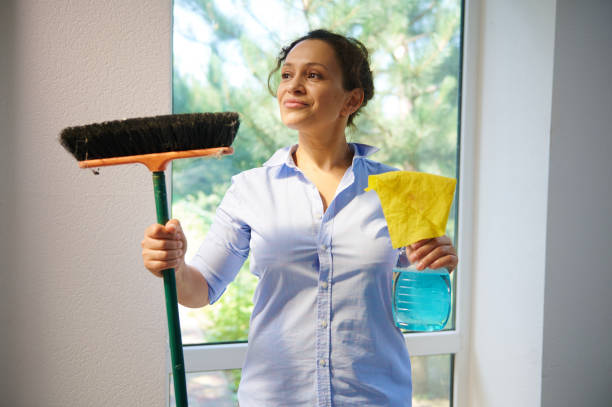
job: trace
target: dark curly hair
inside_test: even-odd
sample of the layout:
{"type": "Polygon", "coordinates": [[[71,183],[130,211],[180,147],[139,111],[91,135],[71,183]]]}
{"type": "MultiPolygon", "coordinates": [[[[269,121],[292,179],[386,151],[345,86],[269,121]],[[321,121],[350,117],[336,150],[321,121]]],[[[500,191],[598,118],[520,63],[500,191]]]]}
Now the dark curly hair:
{"type": "Polygon", "coordinates": [[[290,51],[299,43],[305,40],[315,39],[324,41],[333,48],[337,56],[342,71],[343,83],[344,89],[348,91],[358,88],[363,89],[364,95],[364,99],[362,104],[359,109],[351,114],[348,119],[347,125],[352,127],[354,118],[373,96],[374,92],[373,78],[369,63],[369,53],[366,47],[358,40],[354,38],[348,37],[322,29],[317,29],[295,40],[287,46],[282,48],[277,58],[277,63],[275,68],[269,73],[268,80],[268,88],[271,94],[275,96],[276,92],[272,88],[270,81],[279,69],[286,59],[290,51]]]}

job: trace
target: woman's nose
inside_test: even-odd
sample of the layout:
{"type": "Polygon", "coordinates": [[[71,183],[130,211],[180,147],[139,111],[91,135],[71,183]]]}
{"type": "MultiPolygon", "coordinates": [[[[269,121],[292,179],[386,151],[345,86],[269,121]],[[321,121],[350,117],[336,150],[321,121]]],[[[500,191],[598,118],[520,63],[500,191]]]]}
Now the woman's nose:
{"type": "Polygon", "coordinates": [[[304,88],[302,79],[299,75],[295,75],[291,80],[288,85],[288,90],[293,93],[300,93],[304,92],[304,88]]]}

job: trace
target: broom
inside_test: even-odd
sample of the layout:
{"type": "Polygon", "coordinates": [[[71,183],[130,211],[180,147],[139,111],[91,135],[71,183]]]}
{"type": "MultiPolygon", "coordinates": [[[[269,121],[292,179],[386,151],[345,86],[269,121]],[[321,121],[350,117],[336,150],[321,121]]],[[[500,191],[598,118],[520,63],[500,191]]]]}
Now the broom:
{"type": "MultiPolygon", "coordinates": [[[[142,163],[152,172],[158,224],[164,225],[169,221],[164,170],[170,160],[181,158],[204,156],[220,156],[233,153],[232,144],[239,126],[238,114],[233,112],[227,113],[198,113],[127,119],[66,128],[61,132],[60,143],[77,159],[80,168],[94,168],[104,166],[132,163],[142,163]]],[[[171,358],[176,402],[177,407],[188,407],[180,324],[178,313],[176,285],[174,268],[162,271],[163,276],[171,358]]]]}

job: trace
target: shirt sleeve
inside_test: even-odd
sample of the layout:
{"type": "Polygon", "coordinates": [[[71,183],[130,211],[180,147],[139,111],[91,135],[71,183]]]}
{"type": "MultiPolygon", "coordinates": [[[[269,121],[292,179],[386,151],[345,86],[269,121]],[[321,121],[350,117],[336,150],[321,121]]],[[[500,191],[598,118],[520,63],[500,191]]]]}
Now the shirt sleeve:
{"type": "Polygon", "coordinates": [[[232,177],[232,182],[217,210],[211,228],[196,254],[190,262],[204,277],[208,285],[209,301],[211,305],[220,298],[227,286],[235,277],[248,256],[249,252],[251,230],[244,218],[243,202],[240,198],[238,177],[232,177]]]}

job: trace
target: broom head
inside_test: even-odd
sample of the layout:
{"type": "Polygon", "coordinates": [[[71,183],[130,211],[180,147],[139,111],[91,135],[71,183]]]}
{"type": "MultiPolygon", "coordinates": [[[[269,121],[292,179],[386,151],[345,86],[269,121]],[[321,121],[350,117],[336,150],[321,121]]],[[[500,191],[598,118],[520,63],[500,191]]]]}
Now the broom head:
{"type": "Polygon", "coordinates": [[[164,171],[169,161],[178,158],[231,154],[233,150],[231,146],[239,126],[239,115],[234,112],[224,112],[220,113],[196,113],[159,116],[110,121],[66,128],[60,133],[60,142],[79,162],[79,167],[86,168],[139,162],[144,164],[152,171],[164,171]]]}

